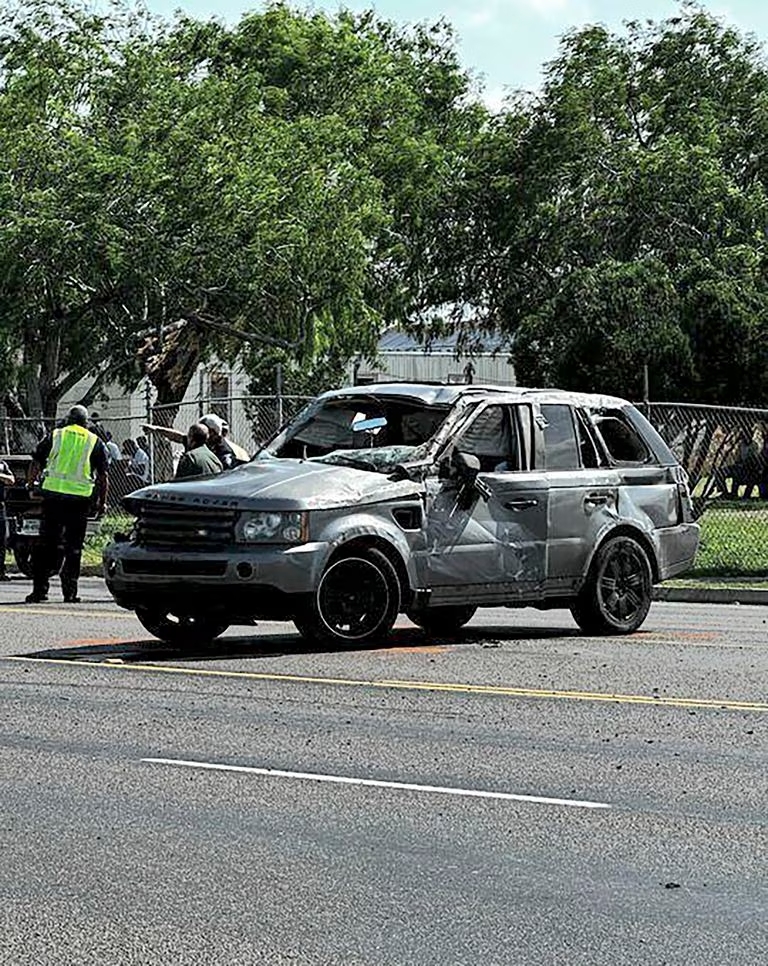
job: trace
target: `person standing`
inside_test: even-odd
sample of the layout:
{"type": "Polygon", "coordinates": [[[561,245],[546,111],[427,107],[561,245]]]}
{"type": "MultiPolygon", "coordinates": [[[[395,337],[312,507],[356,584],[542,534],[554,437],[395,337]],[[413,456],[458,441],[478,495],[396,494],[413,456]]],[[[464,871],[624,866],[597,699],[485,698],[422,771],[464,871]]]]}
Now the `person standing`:
{"type": "Polygon", "coordinates": [[[187,435],[187,449],[180,459],[176,471],[174,479],[179,480],[193,477],[217,474],[222,473],[222,465],[219,459],[208,446],[209,434],[208,428],[203,423],[197,423],[190,426],[187,435]]]}
{"type": "Polygon", "coordinates": [[[0,581],[7,581],[10,579],[6,572],[6,565],[5,561],[7,548],[7,524],[5,500],[5,493],[6,487],[11,486],[15,484],[15,478],[8,465],[5,461],[0,460],[0,581]]]}
{"type": "Polygon", "coordinates": [[[222,425],[222,438],[228,443],[232,450],[236,461],[235,465],[241,465],[251,461],[251,455],[241,446],[229,437],[229,426],[227,422],[223,420],[222,425]]]}
{"type": "Polygon", "coordinates": [[[135,440],[129,438],[124,441],[122,451],[125,458],[128,462],[127,467],[127,477],[142,487],[149,482],[149,455],[139,446],[135,440]]]}
{"type": "Polygon", "coordinates": [[[76,405],[70,410],[63,426],[41,441],[34,453],[31,480],[40,478],[43,497],[39,544],[33,558],[33,590],[26,598],[26,603],[38,603],[48,600],[49,574],[55,570],[59,547],[63,541],[64,556],[60,574],[64,602],[79,603],[78,590],[82,550],[92,496],[96,491],[96,511],[98,516],[104,512],[108,488],[108,457],[103,442],[87,428],[88,413],[84,406],[76,405]]]}
{"type": "Polygon", "coordinates": [[[110,466],[115,462],[119,462],[122,458],[122,454],[119,446],[114,440],[111,432],[107,431],[105,435],[104,443],[107,453],[110,466]]]}
{"type": "Polygon", "coordinates": [[[228,470],[244,462],[237,459],[229,441],[224,438],[223,433],[224,422],[217,414],[209,413],[201,417],[200,423],[206,426],[209,432],[208,447],[219,459],[224,469],[228,470]]]}

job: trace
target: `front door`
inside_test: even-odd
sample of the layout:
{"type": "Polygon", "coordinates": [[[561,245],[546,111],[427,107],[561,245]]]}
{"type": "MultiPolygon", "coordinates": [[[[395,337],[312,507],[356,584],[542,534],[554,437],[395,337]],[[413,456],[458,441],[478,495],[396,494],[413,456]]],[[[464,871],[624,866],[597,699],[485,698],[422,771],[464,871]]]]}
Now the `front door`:
{"type": "Polygon", "coordinates": [[[442,480],[437,473],[427,479],[425,545],[417,559],[422,585],[431,588],[431,605],[497,602],[540,598],[546,573],[548,486],[545,472],[532,469],[532,415],[528,405],[489,404],[480,409],[441,456],[439,464],[446,468],[454,451],[478,458],[481,467],[475,484],[454,475],[442,480]]]}

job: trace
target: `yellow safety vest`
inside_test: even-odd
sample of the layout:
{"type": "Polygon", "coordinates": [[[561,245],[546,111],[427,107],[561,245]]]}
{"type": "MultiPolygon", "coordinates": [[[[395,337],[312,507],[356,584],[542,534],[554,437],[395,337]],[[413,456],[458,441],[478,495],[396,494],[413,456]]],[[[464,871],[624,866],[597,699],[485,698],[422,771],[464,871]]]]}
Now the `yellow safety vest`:
{"type": "Polygon", "coordinates": [[[45,491],[74,496],[89,498],[93,492],[94,484],[90,464],[90,459],[99,437],[80,425],[69,425],[54,431],[52,446],[43,476],[42,489],[45,491]]]}

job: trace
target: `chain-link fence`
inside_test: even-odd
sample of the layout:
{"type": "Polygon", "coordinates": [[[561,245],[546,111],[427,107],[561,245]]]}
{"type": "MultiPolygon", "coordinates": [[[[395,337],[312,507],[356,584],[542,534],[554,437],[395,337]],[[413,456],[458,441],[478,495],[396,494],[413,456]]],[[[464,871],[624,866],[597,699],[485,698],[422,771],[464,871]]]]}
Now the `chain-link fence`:
{"type": "MultiPolygon", "coordinates": [[[[152,482],[163,482],[172,479],[178,459],[183,451],[183,439],[189,427],[207,413],[216,413],[227,425],[228,438],[251,455],[286,422],[294,417],[309,402],[309,397],[284,396],[213,398],[152,407],[142,416],[137,415],[99,419],[92,426],[107,444],[110,457],[109,507],[119,508],[122,498],[137,488],[152,482]],[[160,430],[176,431],[165,434],[160,430]],[[177,435],[178,441],[168,438],[177,435]]],[[[54,428],[55,421],[43,419],[0,419],[0,453],[27,455],[32,453],[41,439],[54,428]]]]}
{"type": "MultiPolygon", "coordinates": [[[[688,471],[702,533],[702,543],[695,570],[701,574],[768,576],[768,409],[745,409],[674,403],[652,403],[641,407],[688,471]]],[[[217,414],[228,424],[228,438],[251,454],[306,405],[308,397],[265,396],[214,398],[152,407],[145,415],[100,420],[98,430],[108,442],[112,457],[110,468],[110,504],[118,508],[122,497],[147,482],[161,482],[172,478],[183,444],[146,425],[177,431],[180,439],[191,424],[210,411],[217,414]]],[[[46,420],[8,419],[0,421],[0,448],[6,453],[29,454],[53,424],[46,420]]]]}
{"type": "Polygon", "coordinates": [[[694,497],[694,504],[702,529],[701,547],[696,563],[696,572],[703,574],[768,576],[768,410],[669,403],[653,403],[645,407],[649,418],[687,470],[694,497]]]}

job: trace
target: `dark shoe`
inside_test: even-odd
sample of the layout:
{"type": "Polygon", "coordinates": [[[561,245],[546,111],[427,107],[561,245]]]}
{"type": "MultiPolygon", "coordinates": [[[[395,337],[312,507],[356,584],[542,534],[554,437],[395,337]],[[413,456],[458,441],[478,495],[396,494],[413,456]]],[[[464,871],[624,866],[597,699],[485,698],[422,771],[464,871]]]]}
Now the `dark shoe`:
{"type": "Polygon", "coordinates": [[[69,595],[63,597],[64,603],[80,603],[82,599],[78,596],[74,595],[69,595]]]}
{"type": "Polygon", "coordinates": [[[0,582],[7,582],[11,581],[11,577],[8,574],[3,572],[4,573],[0,573],[0,582]]]}
{"type": "Polygon", "coordinates": [[[25,597],[25,603],[33,604],[38,603],[47,602],[48,598],[47,594],[42,594],[33,592],[25,597]]]}

